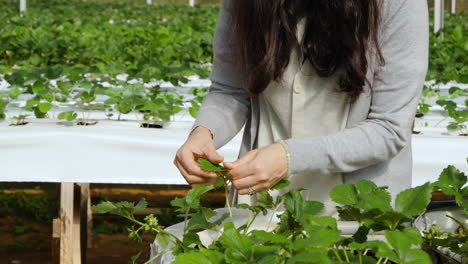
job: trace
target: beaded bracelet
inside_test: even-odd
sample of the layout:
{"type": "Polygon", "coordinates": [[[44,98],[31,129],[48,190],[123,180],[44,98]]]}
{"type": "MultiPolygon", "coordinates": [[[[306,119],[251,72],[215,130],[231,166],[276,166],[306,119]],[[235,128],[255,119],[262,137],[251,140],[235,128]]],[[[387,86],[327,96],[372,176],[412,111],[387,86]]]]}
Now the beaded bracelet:
{"type": "Polygon", "coordinates": [[[285,151],[285,152],[287,159],[287,172],[288,174],[286,178],[289,178],[292,174],[290,166],[291,162],[291,155],[289,151],[289,147],[285,140],[280,140],[276,142],[282,145],[285,151]]]}

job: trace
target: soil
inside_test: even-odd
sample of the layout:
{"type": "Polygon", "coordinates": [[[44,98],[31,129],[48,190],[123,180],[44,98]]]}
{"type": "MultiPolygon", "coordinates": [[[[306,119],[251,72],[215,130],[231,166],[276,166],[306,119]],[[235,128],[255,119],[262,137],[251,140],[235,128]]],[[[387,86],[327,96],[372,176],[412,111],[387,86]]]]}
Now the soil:
{"type": "MultiPolygon", "coordinates": [[[[16,217],[2,217],[0,221],[0,264],[47,264],[52,263],[51,256],[51,246],[52,242],[51,237],[52,231],[51,224],[35,222],[25,224],[23,219],[16,217]]],[[[130,258],[141,251],[140,264],[144,261],[148,253],[150,243],[154,240],[154,237],[147,235],[142,236],[144,242],[138,243],[131,239],[125,234],[101,234],[93,233],[93,247],[88,249],[86,263],[91,264],[113,263],[114,264],[128,264],[130,258]]]]}
{"type": "Polygon", "coordinates": [[[97,124],[99,122],[97,121],[81,121],[77,122],[77,125],[82,126],[93,126],[97,124]]]}
{"type": "Polygon", "coordinates": [[[143,123],[139,126],[142,128],[155,128],[159,129],[163,128],[163,125],[159,124],[147,123],[143,123]]]}
{"type": "Polygon", "coordinates": [[[30,122],[19,122],[21,123],[10,124],[10,126],[23,126],[28,124],[30,122]]]}
{"type": "MultiPolygon", "coordinates": [[[[34,220],[25,213],[23,209],[15,208],[21,215],[14,216],[7,210],[0,210],[0,264],[51,264],[52,222],[34,220]]],[[[86,264],[100,264],[104,263],[121,264],[128,264],[131,257],[141,251],[139,263],[143,263],[148,253],[150,243],[155,239],[151,235],[142,235],[143,243],[138,243],[128,237],[125,229],[131,225],[128,221],[118,216],[93,214],[93,247],[87,250],[86,264]]],[[[139,218],[144,218],[144,214],[155,213],[162,225],[167,226],[181,221],[169,207],[172,199],[185,196],[190,186],[144,185],[116,184],[91,184],[91,194],[92,204],[96,204],[103,200],[120,201],[130,201],[135,202],[145,197],[151,207],[137,216],[139,218]]],[[[0,192],[4,195],[13,195],[19,191],[30,197],[37,196],[49,197],[59,197],[59,184],[49,183],[0,183],[0,192]]],[[[225,202],[223,190],[211,191],[203,201],[203,205],[215,208],[223,207],[225,202]]],[[[58,208],[51,208],[51,218],[57,217],[58,208]]],[[[34,207],[30,210],[38,209],[34,207]]]]}

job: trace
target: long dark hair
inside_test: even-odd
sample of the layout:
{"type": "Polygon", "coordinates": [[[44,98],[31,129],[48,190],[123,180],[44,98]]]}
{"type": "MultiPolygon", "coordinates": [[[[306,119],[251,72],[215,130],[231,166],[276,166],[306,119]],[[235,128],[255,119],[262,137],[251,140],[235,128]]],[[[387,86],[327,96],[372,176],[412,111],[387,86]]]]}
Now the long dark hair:
{"type": "Polygon", "coordinates": [[[253,96],[257,95],[264,91],[272,80],[278,81],[282,76],[288,64],[292,50],[298,44],[304,56],[311,64],[320,77],[328,77],[340,70],[339,86],[338,90],[347,93],[354,99],[363,91],[363,87],[368,81],[366,77],[369,51],[374,50],[380,63],[384,65],[384,59],[381,52],[378,40],[378,29],[380,21],[381,0],[232,0],[232,10],[234,29],[233,39],[237,48],[237,56],[240,69],[244,74],[244,88],[253,96]],[[297,25],[301,18],[306,18],[304,35],[300,44],[296,36],[297,25]]]}

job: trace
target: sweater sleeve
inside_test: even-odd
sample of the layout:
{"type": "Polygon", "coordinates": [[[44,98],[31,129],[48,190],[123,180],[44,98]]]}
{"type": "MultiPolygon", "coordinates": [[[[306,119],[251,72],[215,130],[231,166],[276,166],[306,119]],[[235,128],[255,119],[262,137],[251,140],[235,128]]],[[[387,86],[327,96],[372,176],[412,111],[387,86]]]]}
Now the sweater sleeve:
{"type": "Polygon", "coordinates": [[[248,118],[250,111],[250,105],[251,101],[249,96],[242,87],[241,76],[236,66],[232,36],[232,26],[230,12],[230,0],[222,1],[221,11],[218,20],[214,42],[214,53],[213,70],[211,76],[212,85],[208,94],[204,100],[200,109],[193,127],[203,126],[209,129],[213,135],[215,146],[218,148],[226,144],[242,129],[248,118]]]}
{"type": "Polygon", "coordinates": [[[384,0],[380,38],[381,49],[386,62],[384,66],[378,66],[374,74],[374,79],[371,91],[371,102],[370,109],[367,119],[338,133],[325,136],[299,139],[288,139],[287,141],[291,155],[290,168],[292,174],[304,171],[329,172],[352,172],[390,159],[398,154],[410,141],[411,134],[410,130],[424,82],[428,63],[428,9],[426,0],[384,0]]]}

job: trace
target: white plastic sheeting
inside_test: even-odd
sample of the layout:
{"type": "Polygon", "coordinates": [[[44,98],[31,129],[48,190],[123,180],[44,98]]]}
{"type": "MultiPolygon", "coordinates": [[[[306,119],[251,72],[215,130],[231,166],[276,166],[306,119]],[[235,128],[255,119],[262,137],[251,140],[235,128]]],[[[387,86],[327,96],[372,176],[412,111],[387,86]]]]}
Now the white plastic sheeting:
{"type": "MultiPolygon", "coordinates": [[[[82,127],[78,126],[69,127],[58,125],[53,121],[35,120],[28,125],[16,127],[8,126],[7,122],[0,122],[0,181],[29,182],[79,182],[102,183],[177,184],[187,184],[173,164],[173,160],[177,150],[184,142],[192,126],[192,122],[183,121],[173,122],[163,129],[140,128],[138,122],[101,121],[95,126],[82,127]]],[[[219,151],[227,160],[235,160],[240,143],[239,137],[219,151]]]]}
{"type": "MultiPolygon", "coordinates": [[[[71,182],[116,183],[167,184],[186,184],[172,162],[176,151],[184,143],[194,120],[187,116],[178,118],[164,129],[150,129],[140,128],[138,122],[130,121],[101,121],[95,126],[82,127],[57,125],[56,121],[32,119],[30,124],[16,127],[10,126],[8,121],[0,122],[0,181],[33,182],[71,182]]],[[[468,173],[468,137],[444,135],[445,127],[443,123],[437,128],[416,127],[422,134],[413,136],[413,186],[436,180],[442,169],[451,164],[468,173]]],[[[228,160],[236,160],[241,140],[240,132],[231,142],[219,151],[228,160]]],[[[416,123],[425,123],[423,119],[416,123]]],[[[429,115],[425,120],[431,120],[429,115]]]]}

